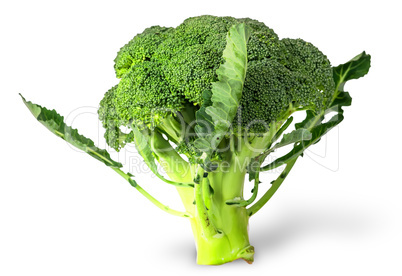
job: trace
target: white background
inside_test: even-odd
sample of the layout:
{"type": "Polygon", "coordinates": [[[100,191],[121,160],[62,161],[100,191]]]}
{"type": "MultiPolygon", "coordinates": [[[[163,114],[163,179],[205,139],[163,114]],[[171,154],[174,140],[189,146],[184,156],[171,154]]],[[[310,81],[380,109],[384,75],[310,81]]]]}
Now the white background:
{"type": "MultiPolygon", "coordinates": [[[[23,275],[139,275],[143,273],[174,273],[178,275],[246,275],[402,275],[402,214],[400,166],[401,46],[400,32],[401,22],[398,1],[197,1],[67,1],[38,1],[3,1],[0,5],[0,110],[1,114],[0,235],[0,276],[23,275]],[[50,108],[55,108],[86,135],[103,147],[102,135],[94,112],[105,91],[117,83],[113,69],[113,61],[118,50],[136,34],[153,25],[176,26],[188,17],[203,14],[252,18],[262,21],[275,30],[280,37],[302,38],[313,43],[326,54],[334,65],[345,62],[365,49],[372,57],[372,67],[369,74],[361,80],[348,82],[346,89],[353,95],[353,105],[345,111],[345,120],[323,144],[329,146],[314,149],[319,156],[311,160],[312,153],[300,160],[276,195],[250,222],[250,239],[256,250],[255,263],[251,266],[240,260],[217,268],[195,265],[195,249],[189,224],[183,219],[165,214],[150,203],[111,170],[88,156],[74,150],[43,127],[33,118],[20,99],[18,93],[35,102],[50,108]]],[[[164,202],[180,209],[175,191],[145,172],[136,179],[164,202]]]]}

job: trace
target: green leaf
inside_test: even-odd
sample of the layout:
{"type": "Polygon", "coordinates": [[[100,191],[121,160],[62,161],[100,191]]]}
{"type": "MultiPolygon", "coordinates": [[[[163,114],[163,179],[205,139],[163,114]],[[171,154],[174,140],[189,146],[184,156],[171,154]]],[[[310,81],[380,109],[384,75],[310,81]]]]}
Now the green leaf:
{"type": "Polygon", "coordinates": [[[222,132],[226,132],[235,116],[237,112],[242,92],[247,69],[247,44],[250,34],[248,29],[244,23],[236,25],[234,25],[229,31],[227,35],[227,44],[223,54],[225,61],[216,71],[219,81],[212,83],[212,98],[211,96],[212,106],[206,107],[206,112],[210,115],[214,122],[215,128],[222,132]]]}
{"type": "Polygon", "coordinates": [[[133,126],[133,131],[134,137],[133,141],[137,150],[139,154],[143,157],[144,161],[150,169],[158,178],[167,183],[173,185],[183,187],[193,187],[195,186],[191,183],[180,183],[172,181],[167,179],[159,173],[158,168],[155,162],[156,160],[150,146],[149,146],[147,134],[143,134],[137,127],[133,126]]]}
{"type": "Polygon", "coordinates": [[[196,131],[199,138],[196,140],[195,145],[199,150],[205,151],[209,157],[215,149],[216,149],[224,136],[226,135],[237,112],[242,93],[245,78],[247,69],[247,44],[250,34],[249,28],[243,23],[232,26],[229,30],[226,38],[227,44],[223,52],[223,57],[225,61],[217,70],[218,80],[217,82],[212,83],[211,96],[209,102],[204,103],[205,108],[201,108],[196,115],[198,124],[201,124],[201,120],[207,120],[202,127],[198,127],[196,131]],[[207,133],[201,133],[207,129],[207,133]],[[213,125],[213,128],[208,126],[213,125]],[[198,141],[200,139],[203,141],[198,141]]]}
{"type": "Polygon", "coordinates": [[[203,138],[199,138],[194,141],[194,146],[198,149],[204,152],[209,152],[211,149],[210,141],[207,140],[209,139],[203,138]]]}
{"type": "Polygon", "coordinates": [[[370,66],[371,61],[371,57],[364,52],[361,53],[346,63],[333,68],[333,75],[336,86],[339,91],[343,91],[343,87],[346,81],[362,77],[368,73],[370,66]]]}
{"type": "Polygon", "coordinates": [[[269,164],[261,168],[261,171],[271,170],[289,162],[291,160],[303,154],[304,150],[313,144],[317,142],[329,131],[340,123],[344,118],[342,114],[335,114],[328,122],[317,125],[311,129],[311,139],[301,141],[301,142],[296,144],[290,152],[283,156],[278,158],[269,164]]]}
{"type": "Polygon", "coordinates": [[[349,93],[348,92],[340,91],[339,91],[337,95],[334,99],[330,106],[325,112],[326,113],[328,113],[334,111],[339,113],[343,113],[344,112],[342,108],[342,107],[346,106],[350,106],[352,103],[352,99],[349,93]]]}
{"type": "Polygon", "coordinates": [[[111,159],[111,158],[108,152],[95,146],[93,141],[79,134],[77,130],[72,128],[64,123],[64,117],[60,115],[54,110],[49,110],[41,106],[25,100],[25,98],[20,94],[21,97],[24,103],[31,112],[36,119],[41,123],[48,129],[56,135],[69,143],[79,149],[85,152],[96,159],[100,161],[106,165],[113,168],[118,168],[122,167],[122,164],[111,159]]]}
{"type": "Polygon", "coordinates": [[[324,118],[324,117],[317,114],[314,111],[308,110],[306,112],[306,117],[302,122],[298,123],[295,124],[295,128],[298,129],[302,128],[309,129],[310,129],[317,125],[321,123],[324,118]],[[321,116],[319,117],[317,119],[317,116],[321,116]]]}
{"type": "Polygon", "coordinates": [[[298,129],[286,134],[284,134],[282,140],[274,146],[275,149],[278,148],[291,144],[302,141],[306,140],[310,140],[312,137],[312,133],[306,129],[302,128],[298,129]]]}
{"type": "Polygon", "coordinates": [[[371,61],[371,57],[364,52],[363,52],[355,57],[347,63],[336,66],[338,67],[333,67],[333,76],[335,84],[336,90],[327,110],[326,109],[326,113],[333,111],[340,113],[344,113],[342,107],[351,105],[352,99],[349,93],[344,91],[344,86],[346,82],[353,79],[357,79],[367,74],[369,70],[371,61]]]}

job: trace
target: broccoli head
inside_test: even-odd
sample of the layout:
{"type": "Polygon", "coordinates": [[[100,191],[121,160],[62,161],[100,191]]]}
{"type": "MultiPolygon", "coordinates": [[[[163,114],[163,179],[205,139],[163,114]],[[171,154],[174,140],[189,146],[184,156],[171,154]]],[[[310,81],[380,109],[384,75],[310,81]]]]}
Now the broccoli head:
{"type": "MultiPolygon", "coordinates": [[[[226,36],[229,28],[235,24],[244,23],[251,30],[247,46],[247,72],[238,113],[234,120],[234,125],[251,132],[263,133],[269,130],[271,122],[284,120],[295,110],[311,110],[315,112],[323,108],[326,99],[331,98],[334,92],[334,84],[330,62],[315,46],[300,39],[279,39],[275,32],[263,23],[248,18],[238,19],[231,17],[208,16],[191,17],[175,28],[169,28],[154,26],[137,35],[119,51],[115,61],[116,76],[121,79],[116,88],[106,94],[100,105],[100,110],[114,106],[114,122],[105,124],[107,131],[106,136],[117,137],[119,126],[144,125],[152,128],[158,126],[164,118],[171,116],[175,117],[187,107],[192,105],[192,118],[203,104],[203,91],[210,90],[213,82],[217,81],[217,69],[224,61],[222,54],[226,45],[226,36]]],[[[123,144],[113,142],[109,145],[117,149],[123,144]]],[[[104,116],[99,117],[104,122],[104,116]]]]}

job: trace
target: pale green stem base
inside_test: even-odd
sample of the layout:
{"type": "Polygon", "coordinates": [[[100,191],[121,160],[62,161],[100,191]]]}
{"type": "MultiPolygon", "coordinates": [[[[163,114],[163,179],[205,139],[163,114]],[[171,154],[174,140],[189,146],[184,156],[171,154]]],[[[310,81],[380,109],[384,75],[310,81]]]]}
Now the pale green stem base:
{"type": "Polygon", "coordinates": [[[195,186],[196,212],[191,221],[197,248],[197,263],[203,265],[219,265],[239,259],[243,259],[249,263],[253,263],[254,249],[249,243],[248,230],[248,226],[249,216],[246,208],[235,205],[227,205],[226,201],[243,197],[243,190],[245,171],[239,169],[232,165],[226,172],[217,172],[209,173],[207,180],[197,185],[210,185],[212,189],[195,186]],[[202,192],[202,196],[205,200],[200,200],[197,191],[202,192]],[[208,193],[209,189],[212,192],[208,193]]]}
{"type": "Polygon", "coordinates": [[[153,139],[151,145],[155,153],[157,153],[158,160],[172,180],[182,182],[191,182],[197,173],[200,173],[202,181],[193,188],[183,187],[176,187],[189,216],[197,248],[197,263],[203,265],[219,265],[239,259],[243,259],[249,263],[253,263],[254,252],[254,248],[250,245],[248,235],[248,226],[249,216],[246,208],[239,206],[226,204],[226,202],[237,198],[243,199],[243,189],[245,174],[245,167],[238,166],[242,163],[238,156],[234,156],[228,157],[230,166],[226,171],[216,171],[209,173],[207,177],[203,178],[203,171],[197,172],[198,165],[192,166],[187,164],[174,150],[170,151],[159,151],[158,148],[165,149],[168,147],[164,139],[153,139]]]}
{"type": "Polygon", "coordinates": [[[225,231],[220,230],[213,236],[204,235],[204,230],[200,223],[198,223],[196,219],[190,219],[192,226],[197,248],[197,263],[201,265],[219,265],[239,259],[243,259],[249,263],[252,263],[254,259],[254,247],[250,245],[248,235],[248,217],[244,208],[241,210],[222,210],[222,213],[229,212],[224,216],[230,217],[230,224],[226,224],[225,231]]]}

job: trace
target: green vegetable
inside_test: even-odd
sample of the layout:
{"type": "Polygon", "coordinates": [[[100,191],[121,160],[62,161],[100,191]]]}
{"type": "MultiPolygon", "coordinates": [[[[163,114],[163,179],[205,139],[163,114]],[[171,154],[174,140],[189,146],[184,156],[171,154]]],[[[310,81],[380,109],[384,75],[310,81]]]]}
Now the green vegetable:
{"type": "Polygon", "coordinates": [[[289,173],[296,161],[308,147],[316,143],[329,131],[343,120],[343,107],[351,105],[351,96],[344,90],[345,82],[365,76],[370,68],[370,56],[364,52],[342,65],[332,67],[327,57],[311,44],[300,39],[279,39],[272,29],[255,20],[228,17],[200,16],[187,19],[178,28],[151,27],[136,36],[118,52],[115,62],[116,75],[121,81],[107,92],[100,103],[98,114],[105,129],[105,138],[109,146],[118,151],[132,142],[151,170],[159,179],[176,188],[183,202],[185,211],[172,210],[158,201],[138,185],[132,174],[124,172],[121,164],[112,160],[107,152],[96,147],[93,142],[65,124],[62,115],[22,99],[36,119],[58,136],[102,162],[114,170],[159,208],[166,212],[190,219],[198,251],[197,260],[198,264],[221,264],[238,259],[253,263],[254,247],[250,245],[248,235],[248,221],[273,195],[289,173]],[[260,173],[280,167],[285,166],[278,178],[272,181],[270,189],[259,197],[260,173]],[[271,153],[282,147],[289,147],[289,152],[267,164],[263,162],[271,153]],[[243,195],[245,176],[255,183],[251,197],[247,199],[243,195]],[[292,113],[305,112],[306,116],[303,121],[294,123],[292,113]],[[160,167],[166,172],[168,179],[159,172],[160,167]],[[122,127],[129,131],[123,132],[122,127]]]}

